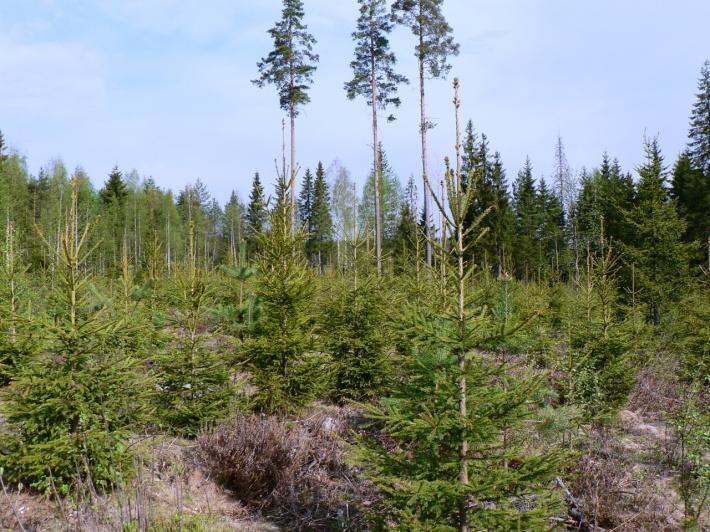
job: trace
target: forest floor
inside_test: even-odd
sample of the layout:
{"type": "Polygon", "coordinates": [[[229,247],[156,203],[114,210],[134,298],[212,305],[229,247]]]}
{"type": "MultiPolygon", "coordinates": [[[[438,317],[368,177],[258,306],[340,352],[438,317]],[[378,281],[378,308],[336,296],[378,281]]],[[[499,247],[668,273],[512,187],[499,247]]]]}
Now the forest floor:
{"type": "Polygon", "coordinates": [[[676,457],[678,446],[668,422],[668,412],[672,412],[677,406],[679,386],[675,379],[670,358],[659,357],[638,372],[636,384],[625,410],[620,411],[617,424],[603,431],[589,434],[582,448],[582,454],[576,466],[576,477],[572,482],[574,494],[579,498],[589,521],[607,530],[622,531],[668,531],[681,530],[684,517],[683,503],[678,491],[676,457]]]}
{"type": "Polygon", "coordinates": [[[98,496],[77,502],[65,500],[60,504],[55,499],[10,489],[0,495],[0,530],[50,531],[88,530],[97,532],[147,530],[159,532],[179,531],[213,531],[218,532],[236,530],[250,532],[279,530],[248,510],[227,491],[214,482],[194,461],[194,442],[170,438],[156,438],[142,442],[147,449],[144,462],[138,464],[137,472],[129,490],[106,496],[98,496]]]}
{"type": "MultiPolygon", "coordinates": [[[[266,531],[279,529],[253,510],[245,507],[233,495],[210,478],[206,469],[199,464],[196,442],[165,437],[150,437],[136,443],[147,449],[129,489],[107,496],[88,495],[81,501],[56,500],[5,486],[0,494],[0,529],[5,530],[59,531],[64,530],[119,531],[147,530],[164,531],[266,531]]],[[[671,458],[674,452],[673,438],[663,415],[673,400],[670,384],[657,380],[664,372],[641,372],[627,409],[620,412],[618,422],[603,432],[589,431],[580,440],[584,443],[574,471],[565,480],[589,522],[599,530],[630,531],[653,530],[680,530],[683,517],[682,502],[677,492],[676,475],[671,458]]],[[[330,413],[336,407],[328,406],[330,413]]]]}

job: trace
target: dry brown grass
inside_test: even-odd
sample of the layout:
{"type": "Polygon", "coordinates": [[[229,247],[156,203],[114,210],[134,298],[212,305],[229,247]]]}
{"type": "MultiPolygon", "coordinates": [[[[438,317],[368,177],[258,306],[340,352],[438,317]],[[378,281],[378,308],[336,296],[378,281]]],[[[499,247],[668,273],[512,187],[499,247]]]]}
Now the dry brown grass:
{"type": "Polygon", "coordinates": [[[660,419],[664,413],[673,411],[678,403],[678,393],[681,388],[678,376],[678,358],[669,354],[661,353],[649,360],[638,372],[635,386],[632,392],[627,406],[628,410],[638,413],[648,419],[660,419]]]}
{"type": "Polygon", "coordinates": [[[136,473],[124,487],[104,496],[75,495],[71,498],[59,499],[23,492],[8,486],[7,495],[0,491],[0,529],[43,531],[88,530],[99,532],[141,531],[148,530],[157,532],[186,531],[198,532],[255,531],[273,530],[272,526],[257,517],[211,479],[191,459],[194,443],[181,440],[159,438],[145,441],[146,451],[143,460],[136,464],[136,473]]]}
{"type": "Polygon", "coordinates": [[[282,420],[272,416],[240,415],[198,437],[199,450],[198,455],[202,465],[218,481],[234,493],[235,497],[252,508],[268,512],[269,516],[293,530],[339,529],[344,530],[360,529],[363,517],[356,510],[357,504],[365,495],[366,487],[356,481],[352,470],[345,462],[344,456],[346,445],[343,439],[348,431],[350,411],[333,407],[317,406],[299,418],[282,420]]]}
{"type": "Polygon", "coordinates": [[[618,432],[615,428],[590,433],[575,468],[571,489],[580,501],[586,518],[595,526],[621,531],[662,530],[677,530],[681,517],[678,513],[677,496],[672,489],[671,476],[656,465],[648,462],[648,452],[655,449],[655,444],[618,432]]]}
{"type": "Polygon", "coordinates": [[[640,370],[626,410],[621,412],[618,424],[606,426],[602,429],[592,430],[582,439],[581,456],[577,462],[572,489],[584,506],[584,511],[589,521],[607,529],[618,531],[680,530],[683,518],[682,503],[677,491],[676,473],[670,459],[674,437],[663,419],[677,406],[679,385],[674,361],[669,357],[659,356],[640,370]]]}

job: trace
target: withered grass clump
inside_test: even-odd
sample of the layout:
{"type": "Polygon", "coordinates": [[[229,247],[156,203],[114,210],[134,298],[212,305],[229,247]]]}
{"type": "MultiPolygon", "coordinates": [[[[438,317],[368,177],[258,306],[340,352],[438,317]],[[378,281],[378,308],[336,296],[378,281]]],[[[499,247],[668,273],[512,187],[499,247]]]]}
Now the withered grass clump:
{"type": "Polygon", "coordinates": [[[198,436],[198,458],[203,467],[241,501],[256,510],[264,511],[277,521],[288,524],[290,529],[352,528],[363,518],[355,508],[366,496],[367,488],[354,478],[354,473],[344,460],[345,440],[348,424],[342,411],[335,408],[315,408],[299,419],[282,420],[275,416],[249,415],[240,414],[198,436]]]}

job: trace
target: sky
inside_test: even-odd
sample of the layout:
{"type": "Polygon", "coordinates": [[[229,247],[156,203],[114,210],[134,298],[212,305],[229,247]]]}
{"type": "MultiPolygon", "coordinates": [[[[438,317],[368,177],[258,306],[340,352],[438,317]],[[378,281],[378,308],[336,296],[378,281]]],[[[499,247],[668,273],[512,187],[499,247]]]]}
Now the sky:
{"type": "MultiPolygon", "coordinates": [[[[282,113],[274,87],[256,88],[250,81],[258,76],[256,63],[272,49],[267,31],[280,16],[281,0],[0,0],[0,128],[10,146],[25,157],[32,175],[53,159],[61,158],[70,171],[81,165],[99,188],[114,165],[153,178],[159,185],[177,190],[199,178],[222,204],[234,188],[246,199],[255,170],[268,182],[275,182],[275,158],[280,158],[282,113]]],[[[556,138],[562,135],[571,167],[576,171],[597,166],[605,150],[631,172],[641,161],[643,136],[658,136],[669,165],[685,145],[690,111],[702,62],[710,57],[710,0],[444,0],[444,12],[461,47],[448,80],[427,80],[429,118],[437,124],[430,134],[431,175],[441,176],[444,156],[453,156],[454,137],[451,77],[461,78],[462,118],[487,134],[492,148],[501,152],[510,182],[529,155],[537,177],[553,174],[556,138]]],[[[361,184],[371,167],[370,111],[363,99],[348,101],[342,86],[351,76],[352,42],[350,37],[358,14],[356,0],[305,0],[306,22],[316,39],[320,61],[310,93],[312,102],[303,108],[297,122],[298,162],[301,168],[314,168],[319,160],[327,166],[337,158],[361,184]]],[[[397,121],[380,127],[382,143],[393,168],[403,182],[411,175],[420,176],[417,72],[411,32],[397,27],[390,40],[398,59],[398,71],[412,81],[399,90],[403,105],[395,111],[397,121]]]]}

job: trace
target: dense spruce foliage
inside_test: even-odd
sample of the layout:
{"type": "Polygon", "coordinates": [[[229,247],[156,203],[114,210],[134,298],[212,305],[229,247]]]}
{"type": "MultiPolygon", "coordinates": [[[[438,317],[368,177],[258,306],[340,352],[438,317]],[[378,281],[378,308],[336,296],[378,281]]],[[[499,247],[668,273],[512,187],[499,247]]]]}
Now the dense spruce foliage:
{"type": "Polygon", "coordinates": [[[675,386],[663,413],[674,448],[667,453],[686,528],[701,527],[708,501],[708,391],[710,300],[710,62],[703,65],[686,148],[671,166],[658,138],[638,139],[643,164],[627,170],[607,152],[577,174],[568,165],[561,137],[554,143],[555,175],[545,182],[529,157],[521,169],[507,167],[494,142],[468,122],[461,132],[461,106],[455,81],[456,144],[441,183],[430,182],[427,165],[424,73],[437,78],[448,72],[447,57],[458,52],[439,0],[396,1],[393,17],[382,0],[359,0],[352,79],[345,86],[348,97],[362,96],[372,109],[373,165],[370,174],[355,180],[337,161],[328,168],[314,160],[298,189],[294,121],[307,95],[317,59],[300,0],[285,0],[282,20],[270,31],[275,50],[259,63],[258,85],[276,84],[282,109],[291,117],[292,162],[272,182],[255,173],[250,190],[215,199],[199,180],[175,194],[133,171],[113,167],[104,179],[52,160],[32,176],[21,153],[10,151],[0,133],[0,480],[58,497],[123,491],[141,457],[140,438],[162,435],[199,441],[208,467],[248,506],[296,517],[301,529],[539,530],[557,526],[603,526],[602,511],[566,492],[561,478],[576,478],[596,438],[609,438],[641,377],[662,358],[675,386]],[[406,24],[420,40],[415,49],[420,66],[423,213],[414,177],[403,186],[386,157],[378,135],[377,111],[400,103],[395,91],[406,79],[397,73],[387,37],[397,23],[406,24]],[[334,418],[294,422],[315,403],[350,414],[333,438],[334,418]],[[325,492],[324,480],[337,487],[337,496],[325,492]],[[284,496],[295,513],[283,512],[284,496]]]}

